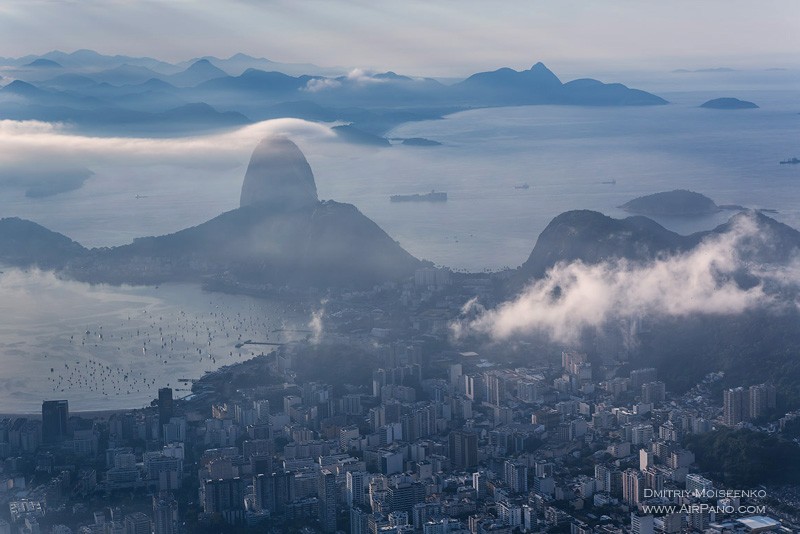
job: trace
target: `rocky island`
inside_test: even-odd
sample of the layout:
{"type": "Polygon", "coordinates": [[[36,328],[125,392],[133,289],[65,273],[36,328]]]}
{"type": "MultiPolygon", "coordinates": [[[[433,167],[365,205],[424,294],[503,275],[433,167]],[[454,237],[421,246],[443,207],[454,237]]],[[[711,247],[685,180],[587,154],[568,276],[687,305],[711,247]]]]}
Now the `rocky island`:
{"type": "Polygon", "coordinates": [[[736,98],[718,98],[707,101],[700,106],[701,108],[725,110],[754,109],[759,108],[759,106],[752,102],[738,99],[736,98]]]}
{"type": "Polygon", "coordinates": [[[667,192],[661,192],[636,198],[620,206],[624,211],[635,214],[650,216],[696,216],[705,215],[717,212],[722,208],[716,205],[712,199],[702,194],[686,190],[674,190],[667,192]]]}

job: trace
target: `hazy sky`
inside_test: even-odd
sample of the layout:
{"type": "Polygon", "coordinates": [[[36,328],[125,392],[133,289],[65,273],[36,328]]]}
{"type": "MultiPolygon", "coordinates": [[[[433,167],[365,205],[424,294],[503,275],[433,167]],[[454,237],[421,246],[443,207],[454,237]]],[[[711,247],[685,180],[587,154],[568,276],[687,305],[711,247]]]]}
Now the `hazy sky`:
{"type": "Polygon", "coordinates": [[[723,66],[744,67],[776,67],[800,65],[800,1],[796,0],[524,0],[401,0],[2,0],[0,7],[0,56],[17,56],[57,49],[68,51],[88,47],[105,53],[153,56],[168,60],[182,60],[203,55],[228,56],[239,51],[283,62],[311,62],[321,65],[391,69],[412,74],[459,75],[504,65],[525,69],[538,60],[560,67],[604,64],[610,69],[641,68],[663,69],[723,66]]]}

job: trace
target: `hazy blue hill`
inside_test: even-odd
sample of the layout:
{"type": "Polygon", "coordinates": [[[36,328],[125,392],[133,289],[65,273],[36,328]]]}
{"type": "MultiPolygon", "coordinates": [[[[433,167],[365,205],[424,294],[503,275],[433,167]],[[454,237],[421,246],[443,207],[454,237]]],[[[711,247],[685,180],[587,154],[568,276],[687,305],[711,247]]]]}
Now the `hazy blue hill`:
{"type": "Polygon", "coordinates": [[[72,108],[76,110],[90,110],[105,105],[104,100],[71,91],[61,91],[54,89],[44,89],[33,84],[19,80],[15,80],[0,90],[0,95],[9,95],[19,98],[20,101],[10,104],[0,102],[0,118],[49,120],[46,114],[39,116],[27,113],[27,109],[44,109],[54,107],[72,108]]]}
{"type": "Polygon", "coordinates": [[[293,92],[305,87],[311,77],[307,76],[294,77],[278,72],[270,72],[254,69],[248,69],[239,76],[227,76],[214,79],[202,83],[197,86],[198,90],[229,91],[273,94],[284,94],[293,92]]]}
{"type": "Polygon", "coordinates": [[[262,287],[267,284],[282,286],[288,284],[302,288],[340,286],[367,288],[375,284],[409,277],[421,263],[352,205],[318,200],[312,171],[300,149],[286,137],[265,138],[255,149],[244,179],[240,207],[197,226],[164,236],[140,238],[125,246],[86,250],[63,237],[27,221],[14,220],[0,224],[0,261],[22,266],[42,264],[75,279],[91,282],[155,284],[166,281],[202,281],[210,277],[224,277],[225,281],[262,287]]]}
{"type": "Polygon", "coordinates": [[[104,82],[113,85],[130,85],[143,83],[150,79],[163,77],[160,73],[146,67],[135,65],[131,65],[126,63],[110,69],[88,74],[86,75],[98,82],[104,82]]]}
{"type": "Polygon", "coordinates": [[[659,105],[667,104],[667,101],[655,95],[641,90],[629,88],[622,84],[617,83],[605,84],[595,79],[577,79],[563,85],[563,93],[565,103],[580,105],[619,106],[659,105]]]}
{"type": "Polygon", "coordinates": [[[169,63],[148,57],[135,57],[120,55],[108,56],[86,48],[69,53],[58,51],[52,51],[40,56],[27,56],[32,60],[38,57],[58,62],[66,68],[74,68],[98,70],[111,69],[125,64],[144,67],[164,73],[175,72],[179,70],[169,63]]]}
{"type": "Polygon", "coordinates": [[[23,267],[37,266],[44,269],[60,268],[68,261],[79,257],[87,252],[85,248],[61,234],[51,231],[36,223],[18,218],[2,218],[0,222],[0,261],[6,264],[23,267]]]}
{"type": "Polygon", "coordinates": [[[589,265],[616,258],[623,258],[634,261],[650,261],[660,254],[686,250],[697,244],[700,239],[699,235],[683,236],[670,231],[648,218],[639,216],[622,219],[614,219],[598,212],[586,210],[564,212],[553,219],[539,236],[529,257],[518,270],[515,277],[520,282],[533,278],[542,278],[546,271],[558,263],[580,261],[589,265]]]}
{"type": "Polygon", "coordinates": [[[91,78],[82,74],[70,73],[61,74],[50,79],[38,82],[42,86],[60,89],[85,90],[97,84],[97,82],[91,78]]]}
{"type": "Polygon", "coordinates": [[[285,210],[272,206],[246,206],[221,215],[203,224],[166,236],[136,239],[131,245],[93,251],[85,260],[69,265],[68,272],[78,278],[119,283],[134,281],[153,283],[169,280],[198,280],[203,276],[227,272],[241,282],[258,283],[313,285],[319,287],[343,285],[368,288],[377,283],[410,276],[420,263],[352,205],[328,201],[295,210],[285,210]]]}
{"type": "Polygon", "coordinates": [[[651,105],[666,104],[665,100],[646,92],[629,88],[621,84],[607,84],[591,79],[581,79],[563,84],[559,78],[540,61],[527,71],[518,71],[508,68],[502,68],[495,71],[478,73],[453,86],[451,91],[455,97],[470,103],[477,103],[497,105],[552,104],[593,105],[651,105]]]}
{"type": "Polygon", "coordinates": [[[38,58],[22,66],[24,67],[42,69],[59,69],[64,67],[61,64],[55,61],[49,59],[43,58],[38,58]]]}
{"type": "Polygon", "coordinates": [[[800,232],[761,213],[752,211],[741,212],[713,230],[684,236],[666,229],[654,221],[643,216],[634,216],[623,219],[615,219],[594,211],[578,210],[563,213],[554,218],[539,236],[529,257],[518,270],[514,277],[515,287],[530,279],[543,277],[546,271],[558,263],[580,261],[586,264],[596,264],[607,260],[624,259],[636,262],[648,262],[661,256],[690,250],[708,236],[730,232],[742,218],[751,217],[761,231],[761,236],[740,242],[739,254],[745,260],[763,263],[785,263],[800,252],[800,232]]]}
{"type": "Polygon", "coordinates": [[[150,113],[118,108],[106,110],[93,116],[89,125],[99,131],[115,132],[121,135],[159,134],[205,131],[247,124],[251,122],[249,118],[237,112],[220,112],[208,104],[202,102],[185,104],[157,113],[150,113]]]}
{"type": "Polygon", "coordinates": [[[375,284],[411,276],[420,263],[374,223],[351,205],[326,200],[304,208],[289,210],[267,205],[246,206],[225,213],[203,224],[164,236],[136,239],[131,245],[87,250],[65,237],[31,222],[18,219],[0,219],[0,262],[25,267],[34,265],[60,271],[72,278],[89,282],[126,283],[159,283],[167,281],[200,281],[207,276],[225,273],[240,282],[258,284],[370,287],[375,284]]]}
{"type": "MultiPolygon", "coordinates": [[[[97,83],[82,89],[74,89],[70,92],[78,93],[102,99],[109,104],[114,103],[117,99],[129,97],[133,95],[142,95],[150,93],[169,94],[173,96],[179,103],[174,105],[173,108],[187,101],[178,95],[184,94],[182,90],[162,80],[156,78],[152,78],[144,82],[133,84],[128,84],[119,86],[106,83],[97,83]]],[[[142,111],[160,111],[157,109],[150,109],[142,111]]]]}
{"type": "Polygon", "coordinates": [[[410,81],[414,80],[410,77],[398,74],[392,71],[388,71],[383,73],[378,73],[373,76],[373,78],[380,80],[406,81],[410,81]]]}
{"type": "Polygon", "coordinates": [[[661,192],[636,198],[619,207],[630,213],[653,216],[698,216],[717,212],[719,209],[712,199],[702,194],[686,190],[675,190],[667,192],[661,192]]]}
{"type": "MultiPolygon", "coordinates": [[[[692,250],[704,239],[736,230],[746,217],[748,226],[755,224],[758,231],[750,237],[737,237],[736,252],[743,265],[755,265],[754,271],[743,267],[730,275],[740,288],[752,288],[758,284],[774,299],[742,313],[699,313],[682,316],[660,315],[656,309],[645,316],[646,328],[637,334],[635,347],[626,346],[632,366],[656,366],[670,390],[682,392],[696,384],[711,372],[723,371],[725,376],[720,388],[771,381],[778,387],[779,396],[789,409],[800,407],[800,333],[796,327],[800,318],[800,312],[794,304],[799,290],[775,282],[769,275],[758,279],[754,273],[791,264],[800,252],[800,232],[758,212],[741,212],[711,231],[684,236],[669,231],[649,219],[639,216],[618,220],[592,211],[570,211],[555,217],[539,237],[529,258],[512,277],[506,289],[511,299],[532,279],[542,278],[548,269],[561,262],[581,262],[588,265],[616,259],[625,259],[638,264],[646,264],[658,258],[692,250]]],[[[621,348],[627,339],[612,322],[599,336],[617,336],[621,348]]],[[[589,347],[593,342],[590,335],[586,340],[589,347]]]]}
{"type": "Polygon", "coordinates": [[[561,87],[562,83],[559,78],[542,63],[538,62],[528,70],[522,71],[516,71],[507,67],[502,68],[489,72],[482,72],[474,74],[458,84],[463,87],[486,87],[493,89],[499,86],[528,88],[533,87],[556,90],[561,87]]]}
{"type": "Polygon", "coordinates": [[[306,75],[323,76],[336,76],[347,70],[337,67],[329,68],[307,63],[283,63],[260,57],[256,57],[241,53],[237,53],[228,58],[220,58],[213,56],[205,56],[178,65],[187,66],[198,59],[206,59],[216,66],[233,75],[238,75],[250,68],[267,71],[277,71],[294,76],[306,75]]]}
{"type": "Polygon", "coordinates": [[[561,92],[562,84],[556,75],[541,63],[537,63],[531,69],[524,71],[518,71],[508,68],[503,68],[490,72],[483,72],[474,74],[462,82],[452,86],[451,90],[456,96],[470,101],[497,104],[561,103],[561,92]]]}
{"type": "Polygon", "coordinates": [[[28,98],[35,98],[45,96],[49,94],[47,91],[41,89],[30,83],[20,80],[14,80],[0,90],[0,92],[7,94],[11,94],[28,98]]]}
{"type": "MultiPolygon", "coordinates": [[[[152,112],[110,105],[102,106],[94,106],[90,109],[65,105],[44,106],[35,103],[23,106],[0,106],[0,117],[18,120],[29,119],[53,122],[61,122],[80,127],[85,132],[95,134],[110,134],[124,136],[151,134],[156,135],[208,131],[251,123],[249,118],[237,112],[220,112],[208,104],[202,103],[194,103],[186,104],[181,102],[179,106],[156,112],[152,112]]],[[[137,95],[143,98],[150,98],[146,105],[140,107],[152,108],[154,104],[153,95],[137,95]]],[[[133,100],[129,100],[128,104],[133,105],[138,104],[133,100]]],[[[172,99],[171,95],[165,95],[165,99],[172,99]]]]}
{"type": "MultiPolygon", "coordinates": [[[[108,102],[117,107],[136,111],[149,114],[155,114],[165,112],[188,104],[188,102],[171,91],[157,90],[150,90],[150,91],[127,93],[112,97],[107,97],[108,102]]],[[[213,120],[208,126],[213,126],[213,120]]]]}
{"type": "Polygon", "coordinates": [[[717,227],[706,234],[723,234],[730,231],[744,218],[748,217],[753,218],[761,232],[761,237],[768,236],[768,239],[761,239],[757,238],[743,239],[739,253],[740,257],[746,261],[779,264],[787,262],[795,258],[800,250],[800,231],[759,212],[755,211],[743,211],[734,215],[725,223],[717,227]]]}
{"type": "Polygon", "coordinates": [[[173,109],[168,110],[158,115],[158,118],[167,122],[171,121],[180,122],[195,122],[201,124],[208,124],[213,122],[216,125],[239,125],[251,122],[247,117],[237,112],[220,112],[208,104],[200,102],[201,103],[189,103],[173,109]]]}
{"type": "Polygon", "coordinates": [[[227,72],[215,66],[208,59],[199,59],[183,71],[169,76],[165,78],[171,84],[177,86],[190,87],[214,79],[228,76],[227,72]]]}
{"type": "Polygon", "coordinates": [[[123,86],[120,88],[120,92],[129,93],[134,92],[153,91],[157,90],[162,91],[176,92],[177,87],[164,80],[156,78],[152,78],[142,83],[123,86]]]}
{"type": "Polygon", "coordinates": [[[710,109],[729,110],[752,109],[758,108],[759,106],[752,102],[742,100],[735,98],[718,98],[707,101],[699,107],[710,109]]]}

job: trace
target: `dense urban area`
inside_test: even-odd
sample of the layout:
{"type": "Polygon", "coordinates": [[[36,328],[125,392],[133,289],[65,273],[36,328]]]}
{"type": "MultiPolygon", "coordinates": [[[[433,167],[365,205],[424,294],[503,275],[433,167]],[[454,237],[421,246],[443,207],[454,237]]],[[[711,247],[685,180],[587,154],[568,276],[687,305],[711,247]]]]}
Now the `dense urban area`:
{"type": "Polygon", "coordinates": [[[658,369],[632,366],[623,353],[596,354],[563,348],[562,354],[537,354],[535,345],[516,347],[513,353],[487,343],[470,348],[469,341],[453,342],[449,327],[466,299],[478,295],[490,305],[501,273],[469,275],[431,267],[418,270],[406,284],[384,284],[366,292],[338,294],[327,301],[323,329],[264,354],[252,339],[253,358],[193,380],[190,394],[162,388],[149,408],[114,413],[70,415],[68,399],[44,399],[41,415],[0,419],[0,453],[2,470],[0,534],[289,532],[412,533],[426,534],[539,532],[566,533],[795,532],[799,524],[800,493],[792,482],[800,413],[779,413],[775,387],[769,383],[717,388],[722,373],[711,374],[680,396],[668,391],[658,369]]]}

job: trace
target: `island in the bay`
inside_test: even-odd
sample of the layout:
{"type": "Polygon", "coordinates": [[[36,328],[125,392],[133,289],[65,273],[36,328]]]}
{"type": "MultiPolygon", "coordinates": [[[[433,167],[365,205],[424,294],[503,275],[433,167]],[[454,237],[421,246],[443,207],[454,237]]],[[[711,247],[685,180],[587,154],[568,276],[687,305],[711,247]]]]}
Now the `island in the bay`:
{"type": "Polygon", "coordinates": [[[687,190],[674,190],[666,192],[661,192],[636,198],[620,206],[625,212],[649,216],[697,216],[715,213],[721,209],[712,199],[700,193],[687,190]]]}
{"type": "Polygon", "coordinates": [[[730,97],[723,97],[710,100],[703,103],[700,107],[709,109],[728,110],[755,109],[760,107],[752,102],[730,97]]]}

